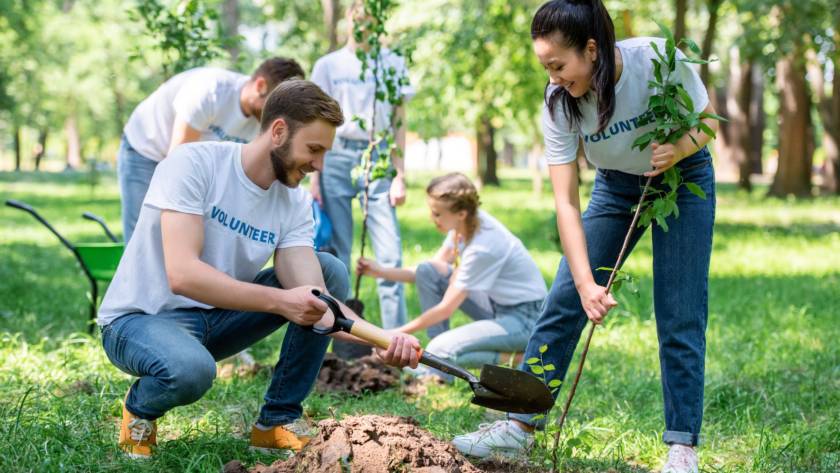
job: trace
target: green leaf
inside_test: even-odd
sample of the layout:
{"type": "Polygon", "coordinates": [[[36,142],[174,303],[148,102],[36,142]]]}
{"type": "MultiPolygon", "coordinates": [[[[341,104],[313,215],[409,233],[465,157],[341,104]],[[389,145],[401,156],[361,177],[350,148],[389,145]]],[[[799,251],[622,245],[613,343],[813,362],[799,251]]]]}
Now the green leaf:
{"type": "Polygon", "coordinates": [[[544,365],[543,367],[545,371],[553,371],[556,369],[554,364],[549,363],[549,364],[544,365]]]}
{"type": "Polygon", "coordinates": [[[681,43],[686,45],[692,53],[696,54],[697,56],[701,56],[702,52],[698,45],[694,41],[689,38],[682,38],[681,43]]]}
{"type": "Polygon", "coordinates": [[[548,346],[544,344],[539,347],[539,352],[541,353],[545,353],[547,351],[548,347],[548,346]]]}
{"type": "Polygon", "coordinates": [[[537,375],[540,375],[544,373],[544,371],[543,367],[536,365],[531,365],[530,368],[533,373],[537,375]]]}
{"type": "Polygon", "coordinates": [[[715,134],[714,130],[705,123],[703,122],[699,122],[698,124],[698,128],[700,129],[706,134],[711,137],[715,137],[716,134],[715,134]]]}
{"type": "Polygon", "coordinates": [[[548,387],[551,388],[555,388],[561,386],[562,382],[561,380],[555,379],[550,381],[549,380],[548,387]]]}
{"type": "Polygon", "coordinates": [[[719,115],[713,113],[703,112],[698,116],[701,118],[711,118],[720,121],[724,122],[728,122],[729,121],[725,118],[719,115]]]}
{"type": "Polygon", "coordinates": [[[663,230],[663,231],[668,232],[669,228],[664,217],[657,215],[655,219],[657,223],[663,230]]]}
{"type": "Polygon", "coordinates": [[[693,194],[702,199],[706,200],[706,195],[702,188],[696,184],[692,182],[684,182],[686,188],[693,194]]]}
{"type": "Polygon", "coordinates": [[[685,108],[688,112],[694,112],[694,103],[692,99],[685,89],[681,85],[677,90],[683,102],[682,102],[685,108]]]}
{"type": "Polygon", "coordinates": [[[544,414],[539,414],[532,417],[531,418],[532,421],[540,420],[546,417],[545,416],[544,414]]]}
{"type": "Polygon", "coordinates": [[[540,359],[536,357],[533,357],[526,360],[526,364],[527,364],[531,365],[539,362],[540,360],[540,359]]]}

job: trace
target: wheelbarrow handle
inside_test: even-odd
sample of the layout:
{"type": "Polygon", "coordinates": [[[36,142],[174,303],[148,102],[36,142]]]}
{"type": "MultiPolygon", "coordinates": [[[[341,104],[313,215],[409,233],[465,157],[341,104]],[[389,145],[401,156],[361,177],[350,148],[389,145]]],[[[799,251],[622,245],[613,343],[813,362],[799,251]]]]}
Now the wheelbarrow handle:
{"type": "Polygon", "coordinates": [[[42,224],[61,241],[62,244],[75,254],[80,261],[76,247],[65,238],[30,205],[24,202],[13,199],[5,200],[5,205],[27,212],[42,224]]]}
{"type": "Polygon", "coordinates": [[[20,201],[13,199],[9,199],[4,203],[8,206],[22,210],[34,215],[38,215],[36,211],[30,205],[20,201]]]}
{"type": "Polygon", "coordinates": [[[106,234],[112,242],[117,243],[118,241],[115,235],[111,232],[109,228],[103,219],[99,216],[88,211],[87,211],[82,214],[82,218],[93,221],[99,224],[103,229],[106,234]]]}

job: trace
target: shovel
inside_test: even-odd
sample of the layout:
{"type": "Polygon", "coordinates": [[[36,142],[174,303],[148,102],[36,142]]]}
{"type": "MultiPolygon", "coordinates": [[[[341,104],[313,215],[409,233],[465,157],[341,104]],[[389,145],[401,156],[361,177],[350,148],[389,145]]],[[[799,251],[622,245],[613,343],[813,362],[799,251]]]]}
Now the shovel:
{"type": "MultiPolygon", "coordinates": [[[[420,349],[420,363],[467,381],[473,392],[471,403],[499,411],[514,413],[534,413],[545,412],[553,406],[554,400],[547,386],[537,377],[522,371],[485,364],[478,378],[468,371],[435,355],[420,349]]],[[[342,331],[353,335],[386,350],[390,344],[390,336],[382,329],[364,321],[347,319],[335,299],[317,290],[312,290],[313,294],[326,303],[334,315],[333,326],[328,328],[308,327],[316,333],[324,335],[342,331]]]]}

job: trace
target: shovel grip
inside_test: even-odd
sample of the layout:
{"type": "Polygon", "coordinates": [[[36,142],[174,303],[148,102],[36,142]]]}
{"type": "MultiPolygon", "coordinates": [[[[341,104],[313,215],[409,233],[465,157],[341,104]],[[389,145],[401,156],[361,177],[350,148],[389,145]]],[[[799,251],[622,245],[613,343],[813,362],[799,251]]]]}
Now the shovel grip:
{"type": "Polygon", "coordinates": [[[369,342],[380,348],[387,350],[390,345],[390,336],[382,329],[372,324],[362,321],[356,321],[350,329],[350,334],[369,342]]]}

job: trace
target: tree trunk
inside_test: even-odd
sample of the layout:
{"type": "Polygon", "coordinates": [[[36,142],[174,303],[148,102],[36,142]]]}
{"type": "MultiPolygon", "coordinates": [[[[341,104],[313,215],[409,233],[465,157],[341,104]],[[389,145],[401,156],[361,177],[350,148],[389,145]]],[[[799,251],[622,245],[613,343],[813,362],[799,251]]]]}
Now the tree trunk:
{"type": "Polygon", "coordinates": [[[506,166],[513,167],[515,166],[515,149],[513,144],[509,140],[505,139],[503,141],[503,148],[501,154],[501,160],[506,166]]]}
{"type": "Polygon", "coordinates": [[[620,13],[622,13],[622,21],[624,36],[628,38],[635,36],[633,28],[632,13],[630,10],[624,10],[620,13]]]}
{"type": "Polygon", "coordinates": [[[67,142],[66,163],[66,169],[78,169],[81,165],[81,142],[75,118],[71,115],[65,120],[65,130],[67,142]]]}
{"type": "Polygon", "coordinates": [[[495,129],[492,124],[489,116],[484,115],[478,120],[476,137],[477,145],[477,173],[480,177],[480,182],[484,185],[499,186],[500,182],[497,176],[496,169],[497,153],[494,146],[495,129]]]}
{"type": "Polygon", "coordinates": [[[686,36],[686,25],[685,21],[688,4],[688,0],[675,0],[675,10],[674,33],[674,38],[677,43],[686,36]]]}
{"type": "Polygon", "coordinates": [[[21,127],[16,125],[13,132],[14,136],[15,160],[15,164],[14,171],[21,171],[21,162],[22,132],[21,127]]]}
{"type": "Polygon", "coordinates": [[[751,164],[750,168],[751,174],[763,174],[762,160],[763,146],[763,135],[766,125],[766,114],[764,110],[764,76],[762,66],[753,62],[752,71],[752,99],[750,103],[749,119],[750,125],[750,138],[749,159],[751,164]]]}
{"type": "Polygon", "coordinates": [[[738,187],[748,191],[752,189],[750,178],[752,168],[750,159],[751,151],[751,107],[753,88],[753,64],[749,62],[743,62],[738,49],[732,48],[730,55],[730,69],[727,82],[730,86],[726,89],[725,102],[721,103],[719,98],[719,109],[726,117],[728,121],[722,129],[722,157],[728,158],[728,167],[723,168],[737,174],[738,180],[738,187]]]}
{"type": "Polygon", "coordinates": [[[782,197],[792,194],[798,196],[811,196],[812,136],[810,113],[810,98],[806,81],[805,53],[800,45],[791,53],[778,61],[776,65],[777,75],[777,87],[779,95],[779,128],[778,167],[768,195],[782,197]]]}
{"type": "Polygon", "coordinates": [[[329,52],[336,50],[338,46],[337,29],[337,25],[340,15],[339,11],[340,7],[339,0],[321,0],[324,23],[329,43],[329,52]]]}
{"type": "Polygon", "coordinates": [[[230,55],[232,64],[236,64],[238,60],[240,52],[240,43],[238,39],[238,29],[240,21],[239,7],[238,0],[225,0],[222,7],[223,11],[222,19],[224,35],[226,36],[225,48],[230,55]]]}
{"type": "Polygon", "coordinates": [[[824,68],[818,61],[817,57],[812,57],[810,62],[812,66],[811,75],[814,79],[814,88],[816,89],[818,110],[824,129],[822,142],[825,155],[825,160],[822,172],[823,179],[822,188],[831,194],[840,194],[840,186],[838,186],[838,165],[840,161],[840,76],[836,68],[840,65],[840,61],[832,59],[833,68],[832,89],[831,97],[826,94],[824,80],[824,68]]]}
{"type": "Polygon", "coordinates": [[[539,197],[542,193],[543,185],[543,177],[539,167],[539,162],[543,153],[541,149],[536,145],[528,154],[528,165],[531,176],[532,186],[532,191],[535,197],[539,197]]]}
{"type": "MultiPolygon", "coordinates": [[[[712,53],[717,27],[719,16],[719,10],[722,0],[706,0],[709,17],[707,28],[702,43],[702,58],[708,60],[712,53]]],[[[700,77],[704,84],[711,90],[710,81],[709,64],[701,64],[700,69],[700,77]]]]}
{"type": "Polygon", "coordinates": [[[39,132],[38,140],[38,144],[33,157],[34,161],[35,170],[38,171],[40,170],[40,165],[46,151],[46,142],[48,134],[48,127],[43,127],[39,132]]]}
{"type": "Polygon", "coordinates": [[[737,88],[734,103],[729,103],[738,109],[737,115],[731,115],[735,119],[732,124],[733,148],[738,168],[738,187],[748,191],[752,190],[750,179],[752,164],[750,160],[751,142],[751,121],[750,107],[753,92],[752,73],[753,63],[747,62],[736,66],[738,70],[737,81],[737,88]]]}

